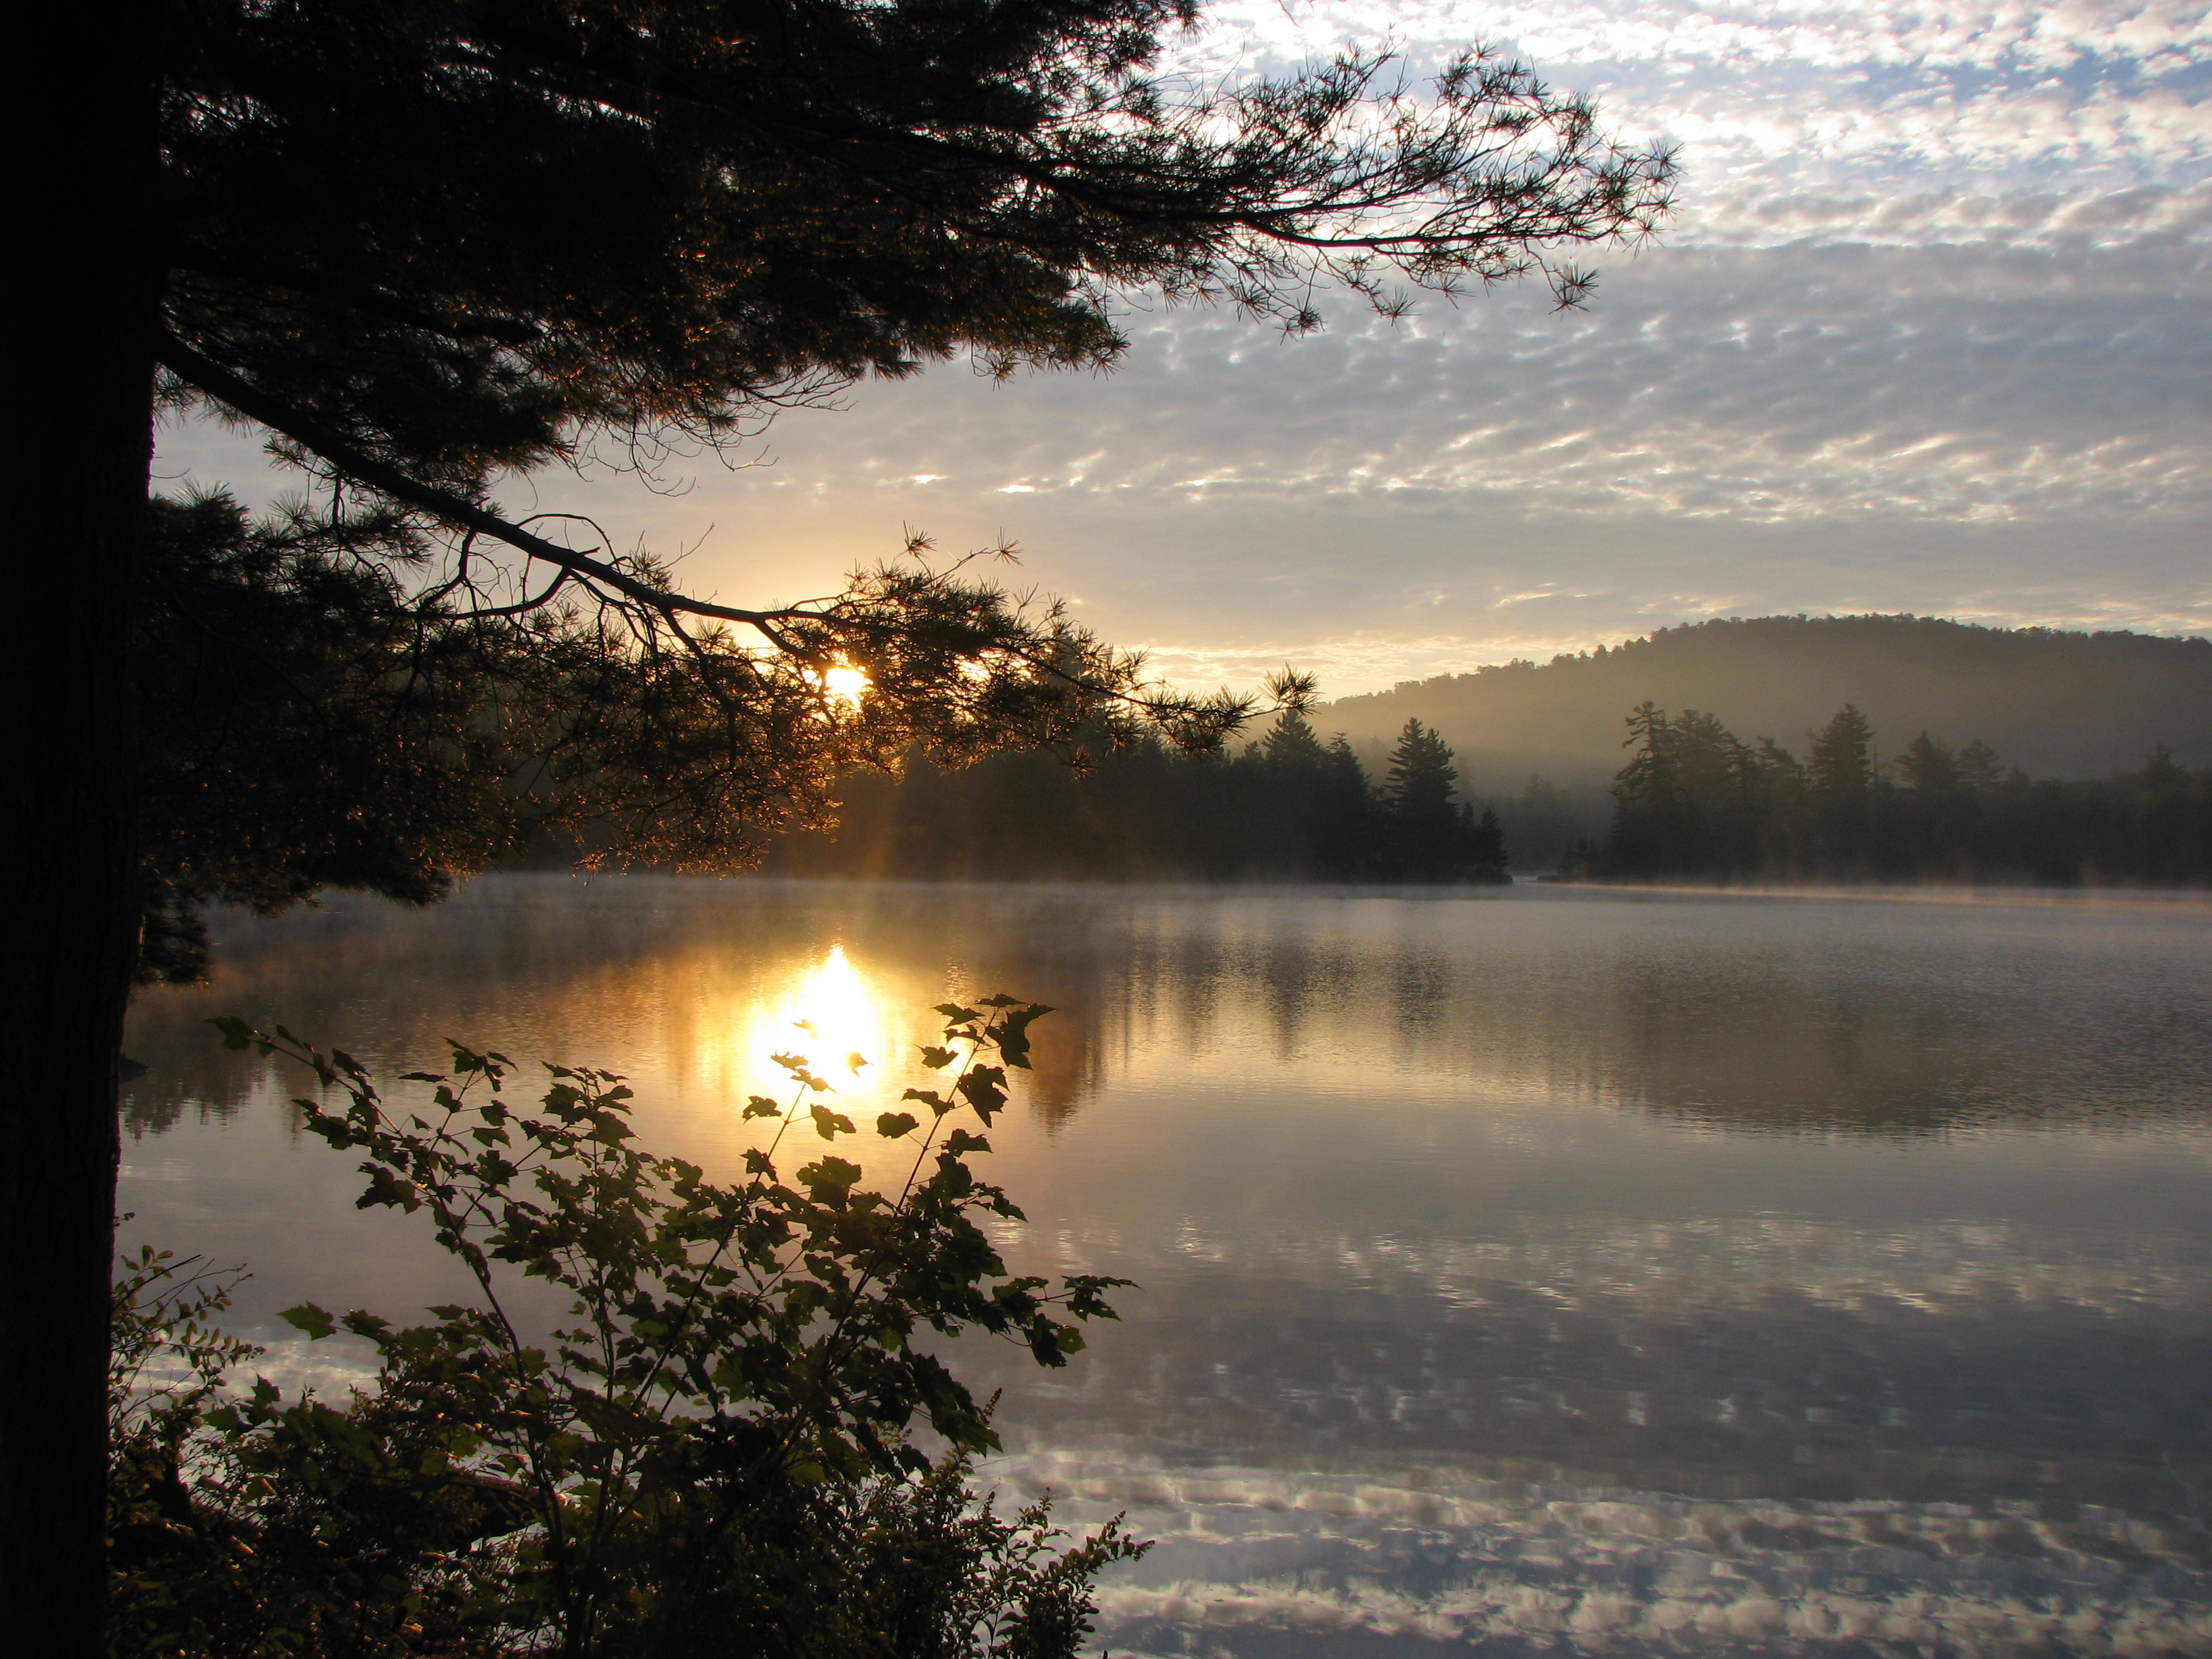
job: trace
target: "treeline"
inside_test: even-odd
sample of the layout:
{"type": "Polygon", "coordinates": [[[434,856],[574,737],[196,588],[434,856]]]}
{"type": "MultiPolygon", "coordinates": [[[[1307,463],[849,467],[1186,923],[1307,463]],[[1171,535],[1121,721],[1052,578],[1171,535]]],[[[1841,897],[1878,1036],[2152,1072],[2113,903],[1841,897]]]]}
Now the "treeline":
{"type": "Polygon", "coordinates": [[[900,879],[1505,882],[1506,848],[1497,815],[1457,799],[1454,751],[1418,720],[1408,720],[1377,783],[1342,737],[1325,745],[1305,719],[1286,712],[1261,740],[1231,755],[1192,759],[1145,743],[1112,751],[1079,770],[1052,754],[1005,754],[950,772],[914,755],[899,777],[863,772],[847,778],[836,837],[789,836],[770,851],[765,866],[774,873],[900,879]]]}
{"type": "Polygon", "coordinates": [[[1673,716],[1647,700],[1627,716],[1632,756],[1615,778],[1612,827],[1602,848],[1581,845],[1561,865],[1563,877],[1617,880],[1945,882],[2063,886],[2092,884],[2190,887],[2212,881],[2212,770],[2185,769],[2160,745],[2140,769],[2094,781],[2032,781],[1978,738],[1955,750],[1923,732],[1893,758],[1877,763],[1874,729],[1856,706],[1846,703],[1811,740],[1804,761],[1769,738],[1746,744],[1714,716],[1691,709],[1673,716]]]}

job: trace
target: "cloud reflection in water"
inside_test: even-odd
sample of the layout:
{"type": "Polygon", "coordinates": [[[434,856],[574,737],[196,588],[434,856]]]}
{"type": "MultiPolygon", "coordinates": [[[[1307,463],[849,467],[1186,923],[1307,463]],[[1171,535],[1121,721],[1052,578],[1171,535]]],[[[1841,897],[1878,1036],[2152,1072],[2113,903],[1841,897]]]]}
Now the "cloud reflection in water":
{"type": "Polygon", "coordinates": [[[1561,896],[1437,902],[1370,894],[884,889],[511,878],[421,915],[351,904],[274,925],[233,923],[216,987],[142,1003],[127,1204],[167,1242],[254,1262],[253,1307],[312,1295],[402,1311],[423,1296],[422,1259],[349,1211],[350,1176],[290,1139],[274,1081],[203,1041],[191,1022],[222,1008],[342,1041],[387,1074],[434,1060],[439,1035],[630,1073],[649,1143],[726,1169],[750,1133],[736,1110],[774,1079],[766,1052],[803,1047],[854,1115],[910,1081],[899,1058],[933,1033],[929,1003],[1004,988],[1052,1003],[1021,1109],[1000,1121],[995,1171],[1030,1212],[1001,1241],[1017,1270],[1115,1272],[1143,1285],[1073,1367],[1046,1375],[986,1346],[951,1356],[975,1383],[1006,1386],[1005,1483],[1068,1491],[1078,1519],[1125,1507],[1163,1546],[1111,1589],[1115,1650],[1261,1657],[1427,1651],[2212,1651],[2203,1503],[2212,1442],[2212,918],[2199,911],[1561,896]]]}

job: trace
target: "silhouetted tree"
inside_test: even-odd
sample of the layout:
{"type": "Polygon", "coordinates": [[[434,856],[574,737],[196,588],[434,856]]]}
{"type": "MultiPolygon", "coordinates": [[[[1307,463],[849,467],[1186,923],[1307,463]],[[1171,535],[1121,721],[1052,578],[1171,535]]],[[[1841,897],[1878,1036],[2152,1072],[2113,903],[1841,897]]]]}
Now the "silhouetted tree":
{"type": "Polygon", "coordinates": [[[2002,774],[1996,751],[1980,738],[1975,738],[1958,752],[1954,763],[1956,779],[1964,787],[1978,791],[1991,789],[2001,781],[2002,774]]]}
{"type": "Polygon", "coordinates": [[[359,888],[420,904],[441,896],[452,876],[552,842],[582,849],[582,860],[722,869],[747,860],[776,829],[826,820],[836,766],[888,765],[915,743],[952,765],[1012,740],[1128,741],[1127,722],[1102,692],[1122,669],[1073,629],[1024,617],[984,586],[926,576],[892,576],[856,586],[838,619],[842,654],[866,663],[878,694],[842,700],[797,655],[768,654],[749,663],[744,697],[720,697],[715,672],[734,661],[717,644],[676,655],[631,651],[596,611],[544,607],[507,617],[398,592],[370,555],[404,556],[407,526],[374,508],[332,519],[301,511],[255,523],[226,498],[156,502],[142,625],[144,925],[140,975],[188,981],[202,966],[197,908],[216,900],[272,914],[328,886],[359,888]]]}
{"type": "Polygon", "coordinates": [[[1239,873],[1338,880],[1357,879],[1370,866],[1376,810],[1364,770],[1346,744],[1338,751],[1324,746],[1304,716],[1292,709],[1279,716],[1256,750],[1255,771],[1232,792],[1239,798],[1231,810],[1241,821],[1229,830],[1229,840],[1242,849],[1239,873]]]}
{"type": "MultiPolygon", "coordinates": [[[[447,605],[471,623],[530,619],[567,600],[665,708],[688,700],[697,777],[678,786],[685,818],[710,795],[773,810],[787,766],[763,757],[813,727],[787,720],[778,678],[848,656],[867,668],[903,611],[956,625],[965,604],[938,570],[881,571],[823,606],[728,606],[678,591],[665,565],[580,521],[517,518],[493,498],[501,476],[598,456],[648,467],[672,449],[738,441],[771,410],[965,349],[990,368],[1111,363],[1123,350],[1114,296],[1139,287],[1310,327],[1317,279],[1395,310],[1395,281],[1443,291],[1540,271],[1569,304],[1589,284],[1564,249],[1650,229],[1665,206],[1672,162],[1612,144],[1580,100],[1551,94],[1522,67],[1479,56],[1447,65],[1429,102],[1397,101],[1385,60],[1352,56],[1288,78],[1179,100],[1147,73],[1162,32],[1194,17],[1188,0],[769,0],[769,3],[343,0],[141,0],[94,13],[46,8],[16,43],[23,61],[61,67],[38,178],[40,332],[63,350],[24,469],[38,480],[15,598],[67,647],[34,685],[21,764],[43,795],[25,872],[24,951],[40,965],[35,996],[10,1004],[8,1048],[27,1060],[7,1181],[14,1328],[44,1333],[46,1363],[11,1368],[11,1419],[41,1430],[8,1439],[15,1565],[42,1589],[57,1650],[95,1644],[106,1259],[114,1176],[114,1057],[141,920],[131,646],[145,562],[151,413],[201,408],[255,424],[339,501],[392,516],[392,536],[348,550],[384,572],[400,605],[447,605]]],[[[1219,703],[1161,709],[1175,738],[1205,744],[1239,712],[1219,703]]],[[[1083,679],[1084,665],[1046,651],[1031,669],[1083,679]]]]}
{"type": "Polygon", "coordinates": [[[1812,739],[1808,769],[1809,801],[1825,865],[1840,873],[1858,870],[1865,865],[1869,851],[1871,798],[1874,786],[1872,731],[1864,715],[1853,705],[1846,702],[1812,739]]]}
{"type": "Polygon", "coordinates": [[[1764,811],[1758,836],[1758,866],[1764,874],[1784,879],[1800,878],[1811,872],[1816,860],[1815,838],[1809,819],[1805,769],[1795,755],[1771,738],[1760,738],[1756,752],[1764,811]]]}
{"type": "Polygon", "coordinates": [[[2127,854],[2111,860],[2110,875],[2159,886],[2203,884],[2212,878],[2212,769],[2189,770],[2177,764],[2171,750],[2160,744],[2128,784],[2124,821],[2115,839],[2127,854]]]}
{"type": "Polygon", "coordinates": [[[1627,715],[1628,735],[1623,741],[1633,752],[1617,776],[1613,790],[1615,808],[1607,861],[1607,872],[1644,877],[1667,868],[1674,854],[1670,832],[1680,809],[1682,787],[1677,763],[1677,744],[1667,713],[1647,699],[1627,715]]]}
{"type": "Polygon", "coordinates": [[[1439,735],[1416,719],[1408,719],[1389,759],[1382,793],[1388,811],[1390,850],[1397,875],[1414,880],[1433,879],[1455,872],[1464,860],[1460,832],[1463,823],[1453,799],[1457,775],[1452,752],[1439,735]]]}
{"type": "Polygon", "coordinates": [[[1903,785],[1917,793],[1934,795],[1944,793],[1958,787],[1960,781],[1957,761],[1949,748],[1931,739],[1924,730],[1893,763],[1903,785]]]}
{"type": "Polygon", "coordinates": [[[1504,828],[1496,810],[1485,806],[1468,837],[1468,875],[1474,880],[1499,884],[1509,880],[1507,845],[1504,828]]]}
{"type": "Polygon", "coordinates": [[[1321,871],[1336,880],[1352,880],[1375,875],[1382,809],[1358,756],[1346,735],[1339,732],[1331,739],[1314,803],[1316,842],[1321,871]]]}
{"type": "Polygon", "coordinates": [[[1617,777],[1613,838],[1605,866],[1610,873],[1647,878],[1693,877],[1723,882],[1761,865],[1770,817],[1770,793],[1796,763],[1771,745],[1756,751],[1741,744],[1715,715],[1692,709],[1673,719],[1648,700],[1626,717],[1635,752],[1617,777]]]}
{"type": "Polygon", "coordinates": [[[1976,795],[1964,786],[1957,757],[1950,748],[1922,732],[1890,764],[1902,788],[1887,791],[1877,783],[1875,797],[1875,866],[1879,873],[1894,880],[1957,878],[1974,866],[1979,806],[1976,795]]]}
{"type": "MultiPolygon", "coordinates": [[[[1789,751],[1765,738],[1754,750],[1738,743],[1717,720],[1689,711],[1675,720],[1649,702],[1627,716],[1635,752],[1616,778],[1613,831],[1602,851],[1580,846],[1561,861],[1560,875],[1572,878],[1693,879],[1723,882],[1741,877],[2075,884],[2085,881],[2179,885],[2212,882],[2212,771],[2190,772],[2160,747],[2141,770],[2094,782],[2033,781],[2016,769],[1994,787],[1967,783],[1967,764],[1924,732],[1892,765],[1903,787],[1872,771],[1872,732],[1848,704],[1815,741],[1830,781],[1825,800],[1789,751]],[[1852,803],[1854,839],[1839,846],[1833,823],[1816,816],[1840,799],[1852,803]]],[[[1964,750],[1977,781],[1996,772],[1996,755],[1978,739],[1964,750]]]]}
{"type": "Polygon", "coordinates": [[[1328,763],[1328,753],[1310,723],[1294,708],[1279,716],[1260,744],[1261,753],[1270,765],[1296,773],[1319,773],[1328,763]]]}

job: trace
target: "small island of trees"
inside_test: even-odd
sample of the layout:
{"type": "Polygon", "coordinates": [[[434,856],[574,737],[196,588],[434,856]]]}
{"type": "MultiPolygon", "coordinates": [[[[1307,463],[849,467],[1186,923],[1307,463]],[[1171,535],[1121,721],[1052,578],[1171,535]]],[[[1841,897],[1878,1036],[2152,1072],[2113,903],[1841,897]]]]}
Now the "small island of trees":
{"type": "Polygon", "coordinates": [[[1877,761],[1876,734],[1857,706],[1845,703],[1811,739],[1805,760],[1768,737],[1747,744],[1713,714],[1688,708],[1673,716],[1647,700],[1627,715],[1631,757],[1615,779],[1612,827],[1602,847],[1579,844],[1562,863],[1562,877],[1613,881],[1958,883],[1961,884],[2193,886],[2212,880],[2212,771],[2183,767],[2162,744],[2137,769],[2093,781],[2032,780],[1978,738],[1956,750],[1922,732],[1890,760],[1877,761]]]}

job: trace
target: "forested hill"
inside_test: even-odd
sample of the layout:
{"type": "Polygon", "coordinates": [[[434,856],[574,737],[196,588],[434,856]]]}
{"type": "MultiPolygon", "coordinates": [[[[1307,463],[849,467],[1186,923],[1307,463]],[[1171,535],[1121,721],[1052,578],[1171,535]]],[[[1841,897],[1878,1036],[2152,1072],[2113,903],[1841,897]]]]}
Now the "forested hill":
{"type": "Polygon", "coordinates": [[[2004,763],[2039,777],[2092,778],[2136,765],[2160,742],[2186,765],[2212,765],[2212,639],[1985,628],[1911,616],[1721,619],[1663,630],[1622,647],[1404,684],[1386,693],[1345,698],[1314,711],[1314,724],[1325,733],[1341,730],[1363,746],[1394,736],[1409,716],[1431,723],[1458,752],[1463,776],[1480,792],[1512,787],[1534,771],[1560,784],[1607,782],[1622,763],[1623,716],[1640,702],[1713,713],[1735,731],[1797,748],[1845,702],[1867,714],[1886,758],[1923,731],[1953,745],[1983,738],[2004,763]]]}

